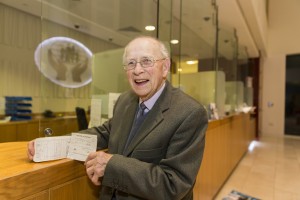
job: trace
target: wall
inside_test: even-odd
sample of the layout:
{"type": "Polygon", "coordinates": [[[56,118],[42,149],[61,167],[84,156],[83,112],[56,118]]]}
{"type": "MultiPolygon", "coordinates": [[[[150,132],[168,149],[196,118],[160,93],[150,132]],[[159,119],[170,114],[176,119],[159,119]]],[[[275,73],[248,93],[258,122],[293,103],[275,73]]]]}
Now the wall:
{"type": "Polygon", "coordinates": [[[300,0],[284,0],[286,1],[278,0],[270,0],[269,11],[269,35],[268,33],[269,41],[269,47],[268,52],[269,50],[270,55],[279,54],[292,54],[300,52],[300,38],[299,40],[300,32],[300,28],[299,24],[300,14],[299,10],[300,6],[300,0]]]}
{"type": "Polygon", "coordinates": [[[300,53],[300,28],[299,24],[300,14],[299,9],[300,5],[300,1],[296,0],[288,0],[284,1],[280,0],[269,0],[269,13],[268,17],[269,21],[268,28],[268,56],[263,57],[261,60],[262,75],[261,100],[261,106],[262,110],[261,115],[261,128],[260,133],[265,134],[284,135],[285,88],[285,59],[286,55],[300,53]],[[267,104],[268,100],[274,103],[274,107],[268,107],[267,104]]]}
{"type": "Polygon", "coordinates": [[[250,29],[251,35],[255,41],[255,43],[261,54],[267,54],[268,35],[267,34],[268,30],[268,25],[266,9],[266,4],[267,6],[266,0],[238,0],[239,5],[241,10],[242,10],[243,14],[246,19],[248,28],[250,29]]]}
{"type": "Polygon", "coordinates": [[[260,51],[260,79],[259,94],[260,98],[259,123],[259,134],[271,134],[284,136],[285,94],[285,59],[286,55],[300,53],[300,41],[299,37],[300,33],[300,28],[299,24],[300,14],[299,10],[300,4],[300,0],[267,0],[252,0],[246,1],[242,0],[238,0],[239,5],[247,22],[248,27],[255,42],[260,51]],[[272,106],[268,106],[268,102],[274,105],[272,106]],[[266,8],[266,3],[268,3],[266,8]]]}
{"type": "Polygon", "coordinates": [[[261,104],[261,111],[260,115],[261,123],[261,133],[263,134],[284,135],[284,110],[285,88],[285,56],[282,54],[263,58],[261,60],[261,64],[263,76],[261,83],[262,83],[261,104]]]}

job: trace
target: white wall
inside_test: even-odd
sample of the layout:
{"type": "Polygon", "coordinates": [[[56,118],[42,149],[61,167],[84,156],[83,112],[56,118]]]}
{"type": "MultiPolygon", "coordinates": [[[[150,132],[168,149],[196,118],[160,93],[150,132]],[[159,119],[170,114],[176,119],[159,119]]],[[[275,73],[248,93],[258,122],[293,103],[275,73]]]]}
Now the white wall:
{"type": "Polygon", "coordinates": [[[284,135],[284,113],[285,79],[285,56],[282,54],[263,58],[261,58],[261,62],[262,72],[263,76],[261,80],[261,102],[260,109],[261,107],[260,113],[261,127],[261,134],[265,134],[284,135]]]}
{"type": "Polygon", "coordinates": [[[269,0],[268,31],[268,56],[261,58],[261,63],[262,73],[260,99],[261,97],[260,130],[261,134],[265,134],[284,135],[285,90],[285,63],[286,55],[291,54],[300,54],[300,27],[299,23],[300,17],[300,11],[299,13],[300,4],[300,0],[269,0]],[[273,107],[268,107],[268,102],[273,102],[273,107]]]}
{"type": "Polygon", "coordinates": [[[299,24],[300,16],[300,0],[270,0],[269,11],[269,17],[268,15],[269,21],[268,34],[269,42],[268,51],[271,55],[274,54],[289,54],[300,53],[300,22],[299,24]]]}

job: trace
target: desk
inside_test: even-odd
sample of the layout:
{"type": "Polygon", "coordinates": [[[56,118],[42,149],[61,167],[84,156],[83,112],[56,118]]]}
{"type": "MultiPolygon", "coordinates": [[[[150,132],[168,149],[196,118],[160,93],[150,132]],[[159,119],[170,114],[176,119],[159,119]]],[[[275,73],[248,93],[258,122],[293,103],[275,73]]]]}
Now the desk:
{"type": "Polygon", "coordinates": [[[82,162],[66,159],[39,163],[35,163],[28,160],[26,155],[27,149],[27,142],[12,142],[8,143],[0,143],[0,200],[13,200],[17,199],[28,200],[59,200],[82,199],[86,199],[91,200],[98,199],[98,188],[91,183],[86,176],[84,164],[82,162]]]}

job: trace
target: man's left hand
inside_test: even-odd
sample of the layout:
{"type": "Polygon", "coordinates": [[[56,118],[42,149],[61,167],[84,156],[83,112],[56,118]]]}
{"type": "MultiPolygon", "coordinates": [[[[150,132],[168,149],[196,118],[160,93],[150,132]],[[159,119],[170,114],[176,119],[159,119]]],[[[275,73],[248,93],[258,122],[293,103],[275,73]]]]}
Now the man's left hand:
{"type": "Polygon", "coordinates": [[[104,176],[106,166],[109,161],[113,155],[112,154],[108,154],[102,151],[98,151],[100,152],[93,152],[89,154],[85,162],[86,170],[88,176],[91,181],[96,185],[101,185],[101,183],[100,178],[104,176]]]}

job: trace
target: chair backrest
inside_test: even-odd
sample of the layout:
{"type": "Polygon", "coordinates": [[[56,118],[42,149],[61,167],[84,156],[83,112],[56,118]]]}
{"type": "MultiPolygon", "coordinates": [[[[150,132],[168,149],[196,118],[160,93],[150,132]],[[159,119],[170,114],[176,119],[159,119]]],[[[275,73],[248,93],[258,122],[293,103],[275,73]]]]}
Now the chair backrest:
{"type": "Polygon", "coordinates": [[[88,123],[85,110],[83,109],[85,108],[76,107],[76,113],[78,125],[79,131],[82,130],[87,129],[88,127],[88,123]]]}

